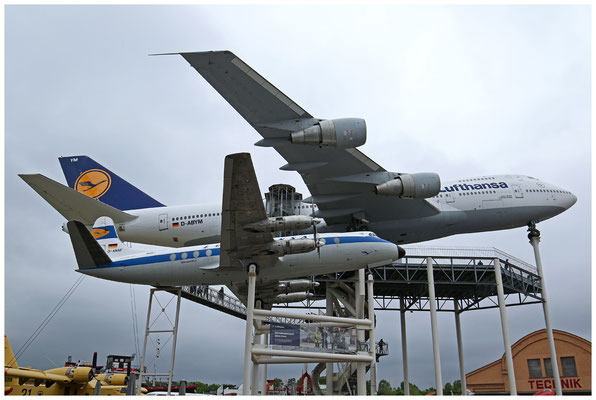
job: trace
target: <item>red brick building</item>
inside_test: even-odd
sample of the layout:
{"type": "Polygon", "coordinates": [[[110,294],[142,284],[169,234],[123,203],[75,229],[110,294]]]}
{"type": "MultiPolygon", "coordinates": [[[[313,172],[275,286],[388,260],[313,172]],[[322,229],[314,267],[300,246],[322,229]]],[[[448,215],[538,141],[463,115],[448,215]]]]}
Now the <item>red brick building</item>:
{"type": "MultiPolygon", "coordinates": [[[[545,329],[529,334],[517,341],[511,348],[512,352],[517,390],[518,394],[532,394],[544,389],[555,389],[548,342],[545,329]]],[[[563,394],[591,394],[591,342],[565,331],[553,330],[554,337],[563,394]]],[[[501,358],[485,366],[466,374],[467,389],[477,394],[509,394],[509,387],[505,354],[501,358]]]]}

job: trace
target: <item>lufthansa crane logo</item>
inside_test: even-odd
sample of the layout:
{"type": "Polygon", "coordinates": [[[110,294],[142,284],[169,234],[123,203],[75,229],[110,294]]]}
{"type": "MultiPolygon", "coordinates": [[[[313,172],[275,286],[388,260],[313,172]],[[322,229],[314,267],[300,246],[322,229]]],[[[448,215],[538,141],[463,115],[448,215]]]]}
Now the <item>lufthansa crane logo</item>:
{"type": "Polygon", "coordinates": [[[110,232],[109,230],[102,228],[93,228],[91,232],[93,236],[95,239],[99,239],[109,234],[110,232]]]}
{"type": "Polygon", "coordinates": [[[77,179],[74,186],[75,190],[88,196],[94,198],[99,198],[107,192],[111,185],[111,176],[106,172],[99,169],[91,169],[81,174],[77,179]]]}

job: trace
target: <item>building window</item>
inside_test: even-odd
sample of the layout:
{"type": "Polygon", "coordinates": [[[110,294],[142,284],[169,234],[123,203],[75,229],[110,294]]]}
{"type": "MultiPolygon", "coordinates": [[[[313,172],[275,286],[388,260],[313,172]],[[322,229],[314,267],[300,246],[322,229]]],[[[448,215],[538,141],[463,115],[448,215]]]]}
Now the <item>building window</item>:
{"type": "Polygon", "coordinates": [[[541,363],[540,359],[528,359],[527,362],[528,363],[529,375],[530,378],[541,378],[542,376],[542,372],[541,363]]]}
{"type": "Polygon", "coordinates": [[[545,373],[545,377],[553,377],[552,367],[551,360],[550,358],[545,358],[544,361],[545,373]]]}
{"type": "Polygon", "coordinates": [[[564,377],[574,377],[578,376],[576,367],[575,358],[573,357],[561,357],[562,375],[564,377]]]}

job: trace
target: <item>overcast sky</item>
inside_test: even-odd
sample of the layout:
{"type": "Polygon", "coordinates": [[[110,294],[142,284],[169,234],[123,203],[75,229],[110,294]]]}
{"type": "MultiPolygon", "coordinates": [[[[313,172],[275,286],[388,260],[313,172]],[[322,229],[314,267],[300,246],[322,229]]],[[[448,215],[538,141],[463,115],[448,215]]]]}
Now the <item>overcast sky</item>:
{"type": "MultiPolygon", "coordinates": [[[[262,191],[276,183],[290,183],[306,196],[310,195],[298,174],[277,169],[286,163],[273,149],[252,146],[261,137],[179,56],[147,57],[152,53],[230,49],[313,116],[321,118],[361,117],[367,121],[368,141],[360,149],[387,170],[402,172],[434,171],[446,180],[489,174],[526,174],[574,192],[579,200],[570,210],[537,226],[542,232],[541,249],[551,304],[552,326],[591,340],[591,90],[591,6],[309,6],[5,6],[5,330],[16,352],[79,277],[69,238],[60,229],[64,219],[19,178],[17,173],[41,173],[65,184],[57,156],[87,154],[167,205],[220,202],[225,154],[250,151],[262,191]]],[[[44,369],[62,365],[67,355],[88,360],[98,350],[102,364],[108,354],[134,353],[130,285],[87,277],[18,363],[44,369]]],[[[245,322],[186,301],[182,308],[174,378],[241,384],[245,322]]],[[[462,320],[466,373],[502,357],[503,348],[498,309],[463,313],[462,320]]],[[[411,381],[423,388],[434,386],[429,313],[408,313],[408,340],[411,381]]],[[[493,246],[534,264],[524,227],[515,230],[456,236],[428,243],[464,246],[493,246]]],[[[397,386],[402,379],[399,313],[380,312],[376,336],[389,342],[391,353],[379,364],[379,377],[397,386]]],[[[443,382],[459,379],[453,314],[438,316],[443,382]]],[[[508,307],[509,325],[513,341],[545,326],[541,306],[508,307]]],[[[139,326],[144,327],[149,288],[135,285],[139,326]]],[[[301,366],[269,366],[269,377],[299,378],[301,366]]]]}

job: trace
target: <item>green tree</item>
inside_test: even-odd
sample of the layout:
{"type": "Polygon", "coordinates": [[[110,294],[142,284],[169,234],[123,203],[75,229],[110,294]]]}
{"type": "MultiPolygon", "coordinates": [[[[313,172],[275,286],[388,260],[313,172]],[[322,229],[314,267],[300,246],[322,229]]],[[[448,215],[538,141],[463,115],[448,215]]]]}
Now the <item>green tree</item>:
{"type": "Polygon", "coordinates": [[[447,382],[444,387],[443,390],[443,394],[446,395],[452,395],[453,391],[453,387],[451,383],[447,382]]]}
{"type": "Polygon", "coordinates": [[[461,380],[455,380],[453,383],[453,393],[456,395],[461,395],[462,393],[462,387],[461,380]]]}
{"type": "Polygon", "coordinates": [[[389,382],[383,379],[379,382],[378,386],[377,395],[392,395],[395,393],[394,392],[389,382]]]}

